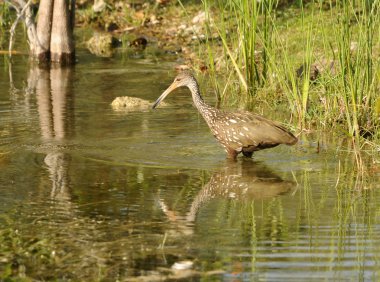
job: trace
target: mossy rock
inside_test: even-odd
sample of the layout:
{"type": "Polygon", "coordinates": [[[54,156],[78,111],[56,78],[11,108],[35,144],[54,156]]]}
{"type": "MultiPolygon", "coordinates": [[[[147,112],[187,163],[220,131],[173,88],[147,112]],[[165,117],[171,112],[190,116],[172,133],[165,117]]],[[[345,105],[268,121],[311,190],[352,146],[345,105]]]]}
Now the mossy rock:
{"type": "Polygon", "coordinates": [[[109,34],[95,34],[87,43],[87,47],[91,53],[101,57],[111,57],[113,53],[113,48],[117,46],[119,42],[119,40],[109,34]]]}
{"type": "MultiPolygon", "coordinates": [[[[146,111],[152,108],[153,102],[152,102],[139,98],[135,97],[123,96],[115,98],[111,104],[113,110],[118,111],[130,112],[131,111],[146,111]]],[[[167,106],[167,104],[163,102],[162,101],[161,106],[167,106]]]]}

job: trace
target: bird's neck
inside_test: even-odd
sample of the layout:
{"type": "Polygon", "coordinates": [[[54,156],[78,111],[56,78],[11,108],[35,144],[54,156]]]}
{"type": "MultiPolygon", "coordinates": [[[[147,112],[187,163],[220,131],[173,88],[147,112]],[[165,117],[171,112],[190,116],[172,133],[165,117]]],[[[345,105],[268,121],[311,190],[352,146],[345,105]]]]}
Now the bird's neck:
{"type": "Polygon", "coordinates": [[[200,92],[199,87],[196,81],[194,79],[188,86],[191,92],[193,101],[195,106],[201,114],[209,126],[211,121],[210,118],[212,118],[213,114],[216,110],[212,110],[212,106],[206,104],[203,99],[200,92]]]}
{"type": "Polygon", "coordinates": [[[195,106],[199,110],[205,105],[206,105],[202,97],[200,92],[198,83],[194,80],[192,82],[187,85],[191,92],[193,101],[195,106]]]}

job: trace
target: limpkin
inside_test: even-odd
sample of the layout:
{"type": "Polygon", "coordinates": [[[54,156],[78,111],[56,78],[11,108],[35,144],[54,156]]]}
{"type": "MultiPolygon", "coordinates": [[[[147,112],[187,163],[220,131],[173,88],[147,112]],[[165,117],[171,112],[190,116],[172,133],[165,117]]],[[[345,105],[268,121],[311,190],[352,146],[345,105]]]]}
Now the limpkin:
{"type": "Polygon", "coordinates": [[[241,112],[228,112],[220,110],[205,103],[200,93],[198,83],[190,71],[184,71],[177,75],[173,82],[161,95],[152,106],[153,109],[170,93],[175,89],[182,86],[188,87],[191,92],[193,101],[195,106],[201,114],[215,137],[225,149],[228,158],[235,159],[240,152],[246,157],[252,157],[253,152],[260,150],[274,147],[282,144],[293,145],[297,142],[297,138],[288,130],[278,123],[265,118],[261,116],[247,111],[241,112]]]}

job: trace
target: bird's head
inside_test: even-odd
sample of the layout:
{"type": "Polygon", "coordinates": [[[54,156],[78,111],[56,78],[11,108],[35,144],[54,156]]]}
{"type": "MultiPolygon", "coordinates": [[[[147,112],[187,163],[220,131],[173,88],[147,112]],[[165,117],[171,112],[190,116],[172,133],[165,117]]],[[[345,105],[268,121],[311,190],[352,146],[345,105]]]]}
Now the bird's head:
{"type": "Polygon", "coordinates": [[[194,84],[195,79],[191,72],[187,71],[183,71],[177,75],[172,83],[161,95],[156,101],[151,108],[155,109],[162,100],[170,93],[177,88],[184,86],[188,86],[189,87],[193,82],[194,84]]]}

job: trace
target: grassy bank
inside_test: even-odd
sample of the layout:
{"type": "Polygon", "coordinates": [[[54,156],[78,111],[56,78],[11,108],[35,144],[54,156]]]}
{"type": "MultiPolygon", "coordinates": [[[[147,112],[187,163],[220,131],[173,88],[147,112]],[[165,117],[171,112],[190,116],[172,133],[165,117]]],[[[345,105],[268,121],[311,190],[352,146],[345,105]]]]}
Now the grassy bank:
{"type": "Polygon", "coordinates": [[[223,89],[219,94],[222,99],[227,95],[250,98],[256,100],[264,100],[268,103],[275,104],[279,101],[286,102],[299,128],[308,130],[318,127],[329,129],[339,128],[361,145],[369,139],[378,140],[379,77],[378,42],[380,30],[379,15],[380,2],[360,1],[316,1],[305,4],[301,1],[296,5],[286,8],[279,8],[278,1],[250,1],[246,0],[230,1],[217,1],[203,0],[204,8],[207,15],[208,31],[206,52],[200,56],[209,56],[209,70],[213,71],[217,69],[226,77],[216,89],[223,89]]]}

